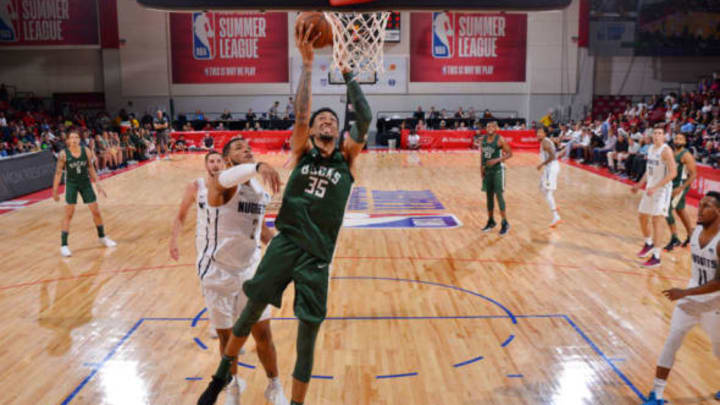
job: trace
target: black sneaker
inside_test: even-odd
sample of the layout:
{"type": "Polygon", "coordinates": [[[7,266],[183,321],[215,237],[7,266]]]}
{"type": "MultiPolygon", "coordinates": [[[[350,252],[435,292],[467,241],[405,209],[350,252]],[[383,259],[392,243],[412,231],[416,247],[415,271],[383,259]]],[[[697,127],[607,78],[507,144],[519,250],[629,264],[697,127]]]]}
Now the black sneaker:
{"type": "Polygon", "coordinates": [[[673,250],[676,246],[677,247],[681,246],[681,241],[678,239],[674,237],[672,237],[670,242],[664,247],[664,250],[669,252],[673,250]]]}
{"type": "Polygon", "coordinates": [[[214,405],[220,393],[223,389],[230,381],[223,380],[214,376],[213,376],[211,381],[209,385],[203,393],[198,400],[197,405],[214,405]]]}
{"type": "Polygon", "coordinates": [[[690,236],[688,236],[684,242],[683,241],[681,247],[686,248],[689,246],[690,242],[690,236]]]}
{"type": "Polygon", "coordinates": [[[504,236],[505,235],[509,232],[510,228],[510,224],[506,221],[503,221],[501,225],[501,229],[499,233],[500,236],[504,236]]]}
{"type": "Polygon", "coordinates": [[[487,224],[486,225],[482,230],[483,233],[486,233],[493,229],[496,225],[495,221],[493,220],[488,220],[487,224]]]}

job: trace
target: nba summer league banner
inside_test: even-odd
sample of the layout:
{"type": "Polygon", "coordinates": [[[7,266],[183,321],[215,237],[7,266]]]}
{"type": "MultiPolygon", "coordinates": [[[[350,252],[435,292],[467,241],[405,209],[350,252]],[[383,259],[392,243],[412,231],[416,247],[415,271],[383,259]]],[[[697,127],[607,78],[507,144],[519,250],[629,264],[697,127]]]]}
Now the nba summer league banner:
{"type": "Polygon", "coordinates": [[[411,17],[410,82],[525,82],[526,65],[527,14],[485,14],[442,12],[432,13],[412,13],[411,17]]]}
{"type": "Polygon", "coordinates": [[[95,0],[0,0],[0,47],[57,46],[99,45],[99,39],[97,17],[97,5],[95,0]]]}
{"type": "Polygon", "coordinates": [[[272,12],[268,13],[199,12],[195,13],[172,13],[170,19],[173,83],[182,84],[209,83],[255,83],[288,82],[288,21],[287,13],[272,12]]]}

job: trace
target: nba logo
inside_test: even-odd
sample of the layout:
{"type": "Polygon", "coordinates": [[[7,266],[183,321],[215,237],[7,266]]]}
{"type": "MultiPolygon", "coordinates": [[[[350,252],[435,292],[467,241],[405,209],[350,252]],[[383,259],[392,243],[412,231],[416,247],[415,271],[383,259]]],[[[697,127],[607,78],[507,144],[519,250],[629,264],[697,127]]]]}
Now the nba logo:
{"type": "Polygon", "coordinates": [[[193,24],[193,58],[199,60],[210,60],[215,58],[214,36],[214,22],[212,13],[197,12],[192,14],[193,24]]]}
{"type": "Polygon", "coordinates": [[[434,58],[450,58],[453,56],[454,30],[452,13],[440,12],[433,12],[432,37],[432,54],[434,58]]]}
{"type": "Polygon", "coordinates": [[[13,21],[18,19],[18,14],[14,4],[13,5],[13,0],[0,0],[0,42],[18,42],[18,37],[17,32],[13,21]]]}

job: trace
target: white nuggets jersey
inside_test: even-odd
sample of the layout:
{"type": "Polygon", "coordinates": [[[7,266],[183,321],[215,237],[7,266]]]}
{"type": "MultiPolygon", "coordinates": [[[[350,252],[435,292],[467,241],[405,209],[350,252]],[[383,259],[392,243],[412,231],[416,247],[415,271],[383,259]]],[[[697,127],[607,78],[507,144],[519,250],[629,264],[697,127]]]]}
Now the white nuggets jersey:
{"type": "Polygon", "coordinates": [[[242,272],[257,264],[260,258],[260,236],[266,208],[270,201],[270,196],[255,179],[251,179],[248,184],[242,184],[237,187],[237,192],[226,204],[216,207],[210,206],[205,196],[205,218],[201,224],[200,187],[198,191],[198,229],[197,233],[198,249],[198,272],[202,280],[210,267],[219,267],[230,272],[242,272]]]}
{"type": "Polygon", "coordinates": [[[553,142],[548,138],[544,138],[541,144],[540,151],[540,158],[541,162],[545,162],[550,156],[548,152],[543,147],[543,143],[548,143],[554,152],[555,159],[543,167],[543,170],[540,182],[540,187],[549,190],[557,190],[557,179],[560,168],[560,165],[557,159],[557,155],[554,142],[553,142]]]}
{"type": "MultiPolygon", "coordinates": [[[[544,138],[542,142],[545,143],[549,144],[554,153],[555,159],[547,165],[546,166],[554,165],[558,165],[557,158],[557,153],[554,142],[548,138],[544,138]]],[[[540,156],[541,162],[542,162],[546,161],[549,157],[549,155],[543,147],[542,143],[541,142],[540,152],[540,156]]]]}
{"type": "Polygon", "coordinates": [[[208,237],[207,231],[209,226],[207,211],[207,200],[208,192],[205,180],[203,177],[196,179],[195,183],[197,187],[196,198],[197,215],[196,218],[196,242],[197,264],[199,266],[202,257],[202,252],[207,242],[206,241],[208,237]]]}
{"type": "MultiPolygon", "coordinates": [[[[651,145],[648,151],[647,164],[647,188],[653,187],[661,182],[668,172],[668,168],[666,164],[662,159],[662,151],[670,147],[666,144],[664,144],[658,148],[653,145],[651,145]]],[[[664,187],[672,190],[672,183],[670,182],[664,187]]]]}
{"type": "MultiPolygon", "coordinates": [[[[717,233],[705,247],[700,247],[699,236],[702,230],[702,225],[698,225],[693,232],[691,239],[691,257],[692,261],[691,270],[691,278],[687,288],[695,288],[706,284],[715,279],[717,275],[718,255],[716,250],[720,237],[720,232],[717,233]]],[[[720,291],[715,293],[692,296],[687,298],[699,301],[707,301],[715,299],[720,299],[720,291]]]]}

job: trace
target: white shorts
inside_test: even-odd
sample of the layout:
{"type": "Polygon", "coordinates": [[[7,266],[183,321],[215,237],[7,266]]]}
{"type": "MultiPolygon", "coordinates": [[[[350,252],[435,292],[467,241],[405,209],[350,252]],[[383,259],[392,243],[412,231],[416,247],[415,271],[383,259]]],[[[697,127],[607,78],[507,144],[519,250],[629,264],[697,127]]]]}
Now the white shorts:
{"type": "Polygon", "coordinates": [[[641,214],[645,214],[653,216],[667,216],[669,210],[672,194],[672,189],[668,187],[663,188],[655,191],[652,196],[648,196],[646,192],[643,193],[638,209],[641,214]]]}
{"type": "MultiPolygon", "coordinates": [[[[231,329],[247,303],[248,299],[242,288],[243,283],[252,278],[258,265],[237,271],[228,271],[219,267],[213,262],[207,271],[201,281],[201,285],[207,308],[207,311],[211,326],[216,329],[231,329]]],[[[270,319],[271,315],[271,309],[269,304],[258,321],[262,321],[270,319]]]]}
{"type": "Polygon", "coordinates": [[[540,185],[541,189],[552,190],[557,190],[557,179],[560,169],[560,165],[555,161],[543,167],[542,175],[540,181],[540,185]]]}
{"type": "Polygon", "coordinates": [[[717,296],[711,300],[698,300],[691,298],[684,298],[678,301],[672,316],[670,330],[658,362],[659,367],[671,369],[675,360],[675,355],[679,349],[686,334],[693,328],[698,325],[702,327],[708,335],[715,355],[720,359],[720,300],[717,296]]]}

